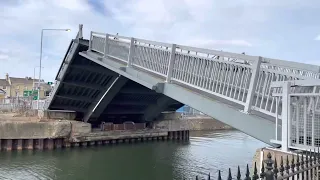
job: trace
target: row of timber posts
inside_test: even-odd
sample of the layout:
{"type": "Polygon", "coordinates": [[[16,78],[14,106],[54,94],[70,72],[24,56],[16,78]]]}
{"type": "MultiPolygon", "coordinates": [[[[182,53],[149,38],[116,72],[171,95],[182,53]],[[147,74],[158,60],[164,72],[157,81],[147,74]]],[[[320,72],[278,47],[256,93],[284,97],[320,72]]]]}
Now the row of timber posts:
{"type": "Polygon", "coordinates": [[[171,140],[189,140],[189,131],[169,131],[168,134],[168,139],[171,140]]]}
{"type": "Polygon", "coordinates": [[[31,150],[36,149],[40,150],[47,149],[57,149],[62,148],[64,143],[64,139],[0,139],[0,150],[4,150],[8,151],[15,150],[31,150]]]}
{"type": "Polygon", "coordinates": [[[189,140],[189,131],[184,130],[182,131],[174,131],[168,132],[167,136],[142,137],[138,138],[115,139],[103,140],[88,141],[80,142],[70,142],[69,139],[61,139],[63,138],[55,139],[0,139],[0,150],[8,151],[15,150],[34,150],[32,149],[39,150],[48,149],[48,150],[52,149],[56,149],[74,147],[83,147],[97,145],[124,143],[144,142],[156,140],[189,140]]]}

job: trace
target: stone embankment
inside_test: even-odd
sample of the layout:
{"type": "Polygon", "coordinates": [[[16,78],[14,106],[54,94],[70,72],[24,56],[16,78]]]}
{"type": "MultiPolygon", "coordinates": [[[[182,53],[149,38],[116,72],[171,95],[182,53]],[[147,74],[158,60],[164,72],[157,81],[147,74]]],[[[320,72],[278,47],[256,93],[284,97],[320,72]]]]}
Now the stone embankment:
{"type": "Polygon", "coordinates": [[[137,126],[135,123],[126,125],[122,124],[109,124],[106,126],[112,128],[107,128],[93,129],[89,123],[71,120],[66,120],[65,117],[70,117],[71,113],[52,112],[42,115],[41,119],[34,117],[18,117],[8,114],[2,115],[0,113],[0,150],[6,150],[6,151],[27,149],[29,150],[36,149],[40,150],[45,149],[53,149],[75,147],[83,147],[97,145],[128,143],[153,141],[166,140],[175,140],[184,141],[189,139],[189,131],[187,130],[168,131],[168,129],[164,129],[146,128],[146,126],[140,127],[138,122],[137,126]],[[50,119],[49,116],[55,119],[50,119]]]}
{"type": "Polygon", "coordinates": [[[198,130],[220,130],[231,129],[233,128],[219,121],[207,116],[192,116],[184,117],[180,116],[175,116],[173,117],[163,117],[164,120],[156,121],[155,122],[155,128],[163,129],[176,130],[193,130],[191,131],[198,130]]]}

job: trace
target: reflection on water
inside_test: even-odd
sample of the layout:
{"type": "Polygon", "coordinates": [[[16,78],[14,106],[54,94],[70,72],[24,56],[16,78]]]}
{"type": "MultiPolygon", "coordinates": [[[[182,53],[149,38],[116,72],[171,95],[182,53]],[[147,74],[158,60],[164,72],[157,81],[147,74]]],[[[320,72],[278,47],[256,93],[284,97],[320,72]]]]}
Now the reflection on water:
{"type": "Polygon", "coordinates": [[[207,131],[190,132],[191,137],[189,143],[167,142],[152,142],[136,144],[125,144],[112,146],[79,148],[77,149],[67,149],[51,151],[33,151],[11,152],[1,152],[0,157],[0,179],[72,179],[76,180],[87,179],[135,179],[139,180],[162,179],[171,179],[194,178],[195,175],[204,175],[210,172],[216,174],[217,170],[221,169],[225,174],[229,167],[236,170],[237,166],[245,167],[246,163],[251,163],[256,149],[266,145],[238,131],[221,131],[217,132],[207,131]]]}

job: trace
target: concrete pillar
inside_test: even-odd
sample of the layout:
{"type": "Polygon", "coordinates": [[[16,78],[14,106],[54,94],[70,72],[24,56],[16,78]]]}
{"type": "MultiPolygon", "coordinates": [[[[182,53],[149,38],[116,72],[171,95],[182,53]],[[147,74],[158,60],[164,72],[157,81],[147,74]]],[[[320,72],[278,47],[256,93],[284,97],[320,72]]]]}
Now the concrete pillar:
{"type": "Polygon", "coordinates": [[[147,138],[145,137],[143,137],[143,141],[147,141],[147,138]]]}
{"type": "Polygon", "coordinates": [[[71,144],[73,145],[71,146],[75,147],[79,147],[80,144],[77,142],[75,142],[71,144]]]}
{"type": "Polygon", "coordinates": [[[103,144],[107,144],[111,143],[107,140],[103,141],[103,144]]]}
{"type": "Polygon", "coordinates": [[[125,143],[129,143],[129,139],[125,139],[125,143]]]}
{"type": "Polygon", "coordinates": [[[47,149],[51,150],[54,149],[54,143],[53,139],[45,139],[44,142],[44,148],[47,149]]]}
{"type": "Polygon", "coordinates": [[[94,146],[95,144],[95,142],[94,141],[90,141],[89,144],[90,146],[94,146]]]}
{"type": "Polygon", "coordinates": [[[112,144],[116,144],[116,140],[112,140],[112,144]]]}
{"type": "Polygon", "coordinates": [[[172,132],[173,139],[176,140],[177,138],[177,132],[173,131],[175,132],[172,132]]]}
{"type": "Polygon", "coordinates": [[[182,140],[186,140],[186,131],[182,131],[182,140]]]}
{"type": "Polygon", "coordinates": [[[33,139],[27,139],[23,141],[23,149],[32,150],[33,150],[33,139]]]}
{"type": "Polygon", "coordinates": [[[0,138],[0,152],[2,149],[2,140],[0,138]]]}
{"type": "Polygon", "coordinates": [[[118,142],[119,143],[123,143],[123,139],[118,139],[117,143],[118,142]]]}
{"type": "Polygon", "coordinates": [[[41,139],[35,139],[34,141],[34,145],[35,149],[42,150],[44,147],[44,142],[43,141],[45,140],[41,139]]]}
{"type": "Polygon", "coordinates": [[[172,140],[173,138],[173,132],[168,132],[168,136],[169,140],[172,140]]]}
{"type": "Polygon", "coordinates": [[[140,142],[141,140],[141,138],[137,138],[137,141],[140,142]]]}
{"type": "Polygon", "coordinates": [[[168,138],[169,137],[165,136],[164,135],[163,140],[167,140],[168,138]]]}
{"type": "Polygon", "coordinates": [[[151,141],[152,139],[152,137],[148,137],[148,141],[151,141]]]}
{"type": "Polygon", "coordinates": [[[131,141],[129,142],[134,143],[136,141],[135,138],[133,138],[129,140],[131,141]]]}
{"type": "Polygon", "coordinates": [[[55,139],[54,141],[54,145],[56,149],[60,149],[62,146],[62,139],[55,139]]]}
{"type": "Polygon", "coordinates": [[[6,139],[5,141],[4,148],[5,150],[10,151],[12,150],[12,140],[10,139],[6,139]]]}
{"type": "Polygon", "coordinates": [[[88,145],[88,143],[86,142],[81,142],[81,146],[83,147],[87,147],[88,145]]]}

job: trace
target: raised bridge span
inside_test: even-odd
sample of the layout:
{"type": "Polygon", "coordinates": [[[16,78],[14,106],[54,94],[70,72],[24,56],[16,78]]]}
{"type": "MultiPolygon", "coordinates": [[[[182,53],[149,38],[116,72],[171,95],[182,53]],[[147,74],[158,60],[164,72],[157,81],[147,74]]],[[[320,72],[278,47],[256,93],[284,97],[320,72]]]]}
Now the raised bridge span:
{"type": "Polygon", "coordinates": [[[100,121],[119,123],[129,120],[136,122],[154,121],[163,112],[176,110],[185,104],[264,142],[273,145],[277,144],[291,148],[305,148],[319,146],[317,142],[320,138],[319,93],[320,75],[318,66],[248,55],[211,50],[153,41],[104,33],[91,32],[89,41],[82,37],[82,25],[80,25],[77,37],[71,41],[56,78],[56,85],[46,105],[48,110],[72,110],[77,112],[77,119],[99,125],[100,121]]]}

